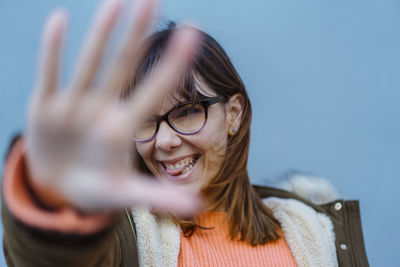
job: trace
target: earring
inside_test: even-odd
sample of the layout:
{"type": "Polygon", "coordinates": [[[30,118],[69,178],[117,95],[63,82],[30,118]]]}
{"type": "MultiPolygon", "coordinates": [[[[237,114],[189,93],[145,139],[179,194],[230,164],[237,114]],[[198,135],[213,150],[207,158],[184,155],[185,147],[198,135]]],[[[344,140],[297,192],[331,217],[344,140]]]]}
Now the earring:
{"type": "Polygon", "coordinates": [[[235,127],[232,129],[234,133],[237,131],[237,128],[235,127]]]}

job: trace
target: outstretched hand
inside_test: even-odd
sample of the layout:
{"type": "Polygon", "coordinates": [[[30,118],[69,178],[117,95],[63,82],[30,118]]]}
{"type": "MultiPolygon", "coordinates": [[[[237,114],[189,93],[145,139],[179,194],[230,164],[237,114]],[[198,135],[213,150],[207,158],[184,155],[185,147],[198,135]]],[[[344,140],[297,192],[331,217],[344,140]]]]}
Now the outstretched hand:
{"type": "Polygon", "coordinates": [[[37,80],[34,92],[30,102],[26,137],[28,164],[32,174],[31,181],[35,188],[49,190],[59,197],[57,201],[48,204],[55,206],[67,204],[86,210],[102,208],[116,208],[124,206],[142,205],[182,212],[190,212],[198,206],[199,201],[189,189],[168,184],[162,184],[153,179],[148,179],[137,174],[130,165],[127,158],[133,145],[132,136],[139,119],[149,113],[151,109],[176,87],[188,65],[196,47],[198,37],[195,30],[185,27],[176,30],[169,44],[165,57],[156,67],[152,75],[137,87],[134,94],[126,102],[118,101],[119,89],[132,76],[144,45],[144,38],[156,7],[155,0],[140,1],[136,6],[136,15],[123,41],[121,50],[115,56],[115,63],[108,71],[105,79],[99,84],[95,84],[94,80],[113,28],[121,12],[122,4],[121,0],[106,0],[99,9],[83,46],[72,78],[65,91],[58,88],[60,72],[60,56],[67,23],[66,11],[56,10],[50,15],[44,28],[37,80]]]}

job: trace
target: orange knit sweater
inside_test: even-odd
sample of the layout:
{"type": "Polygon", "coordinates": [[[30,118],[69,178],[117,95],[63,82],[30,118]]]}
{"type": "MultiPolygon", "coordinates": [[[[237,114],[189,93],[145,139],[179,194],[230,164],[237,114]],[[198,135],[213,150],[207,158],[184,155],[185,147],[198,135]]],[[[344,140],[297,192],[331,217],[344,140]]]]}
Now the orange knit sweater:
{"type": "Polygon", "coordinates": [[[206,212],[200,213],[195,222],[205,227],[213,227],[213,229],[196,229],[195,234],[188,238],[181,235],[181,246],[178,261],[178,267],[188,266],[192,267],[209,266],[214,266],[218,267],[227,266],[263,266],[286,267],[297,266],[296,263],[284,238],[280,238],[278,241],[257,246],[253,246],[243,241],[231,240],[229,236],[229,229],[226,220],[226,213],[222,212],[206,212]]]}

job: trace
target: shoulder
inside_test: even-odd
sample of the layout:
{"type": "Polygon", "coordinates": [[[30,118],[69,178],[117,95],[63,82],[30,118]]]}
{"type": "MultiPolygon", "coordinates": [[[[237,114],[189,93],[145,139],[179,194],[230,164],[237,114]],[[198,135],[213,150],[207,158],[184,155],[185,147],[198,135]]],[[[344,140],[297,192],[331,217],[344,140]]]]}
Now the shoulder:
{"type": "Polygon", "coordinates": [[[293,174],[278,182],[275,182],[273,186],[267,186],[253,185],[253,187],[265,204],[271,208],[272,203],[277,203],[289,205],[294,209],[298,209],[300,206],[306,209],[312,210],[315,212],[327,215],[329,217],[335,217],[337,205],[341,205],[347,202],[340,198],[338,191],[327,179],[316,176],[301,174],[293,174]]]}
{"type": "Polygon", "coordinates": [[[281,183],[278,187],[291,192],[313,203],[318,204],[323,204],[331,202],[340,198],[339,194],[335,187],[333,186],[331,182],[324,178],[316,176],[306,175],[300,174],[296,174],[289,177],[281,183]]]}
{"type": "Polygon", "coordinates": [[[315,177],[300,175],[294,175],[278,185],[279,188],[258,187],[260,196],[263,200],[264,204],[271,210],[275,217],[279,221],[286,240],[297,262],[305,266],[338,266],[335,242],[336,237],[333,223],[329,216],[321,205],[332,201],[338,198],[338,193],[334,188],[327,180],[315,177]]]}
{"type": "Polygon", "coordinates": [[[272,186],[267,186],[253,185],[254,188],[261,198],[275,197],[282,198],[290,198],[298,200],[312,206],[317,206],[332,202],[340,198],[339,194],[335,187],[326,179],[321,177],[301,174],[294,174],[276,183],[272,186]]]}
{"type": "MultiPolygon", "coordinates": [[[[361,222],[359,204],[358,200],[345,200],[341,199],[338,192],[332,184],[327,180],[323,178],[314,176],[295,174],[273,186],[261,186],[255,185],[254,189],[282,224],[283,229],[288,242],[293,244],[293,248],[305,248],[298,251],[299,258],[303,259],[302,256],[307,254],[308,249],[314,245],[316,249],[320,248],[320,244],[325,244],[324,257],[318,257],[322,260],[329,258],[335,263],[335,253],[339,266],[347,266],[355,262],[359,262],[363,266],[369,266],[364,244],[361,222]],[[314,239],[310,239],[309,236],[316,236],[319,241],[314,244],[314,239]],[[298,244],[306,244],[303,242],[312,242],[304,247],[298,244]]],[[[322,264],[310,264],[307,266],[330,266],[322,264]]],[[[314,256],[307,258],[312,261],[314,256]]]]}
{"type": "Polygon", "coordinates": [[[280,224],[286,240],[297,262],[305,266],[338,266],[338,261],[335,244],[336,236],[334,224],[324,206],[325,203],[330,203],[339,197],[337,191],[327,180],[317,177],[296,174],[287,178],[274,187],[255,187],[264,203],[272,212],[280,224]]]}

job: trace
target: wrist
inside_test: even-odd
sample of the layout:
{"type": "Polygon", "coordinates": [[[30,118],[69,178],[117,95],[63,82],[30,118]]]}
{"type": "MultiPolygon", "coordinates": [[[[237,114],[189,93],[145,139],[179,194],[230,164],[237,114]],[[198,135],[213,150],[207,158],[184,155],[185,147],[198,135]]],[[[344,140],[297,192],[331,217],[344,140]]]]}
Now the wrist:
{"type": "Polygon", "coordinates": [[[48,210],[55,210],[60,209],[64,207],[70,206],[70,205],[67,199],[63,197],[53,189],[48,186],[43,185],[38,183],[33,177],[34,177],[32,173],[29,168],[29,163],[26,172],[26,187],[32,198],[41,208],[48,210]]]}

